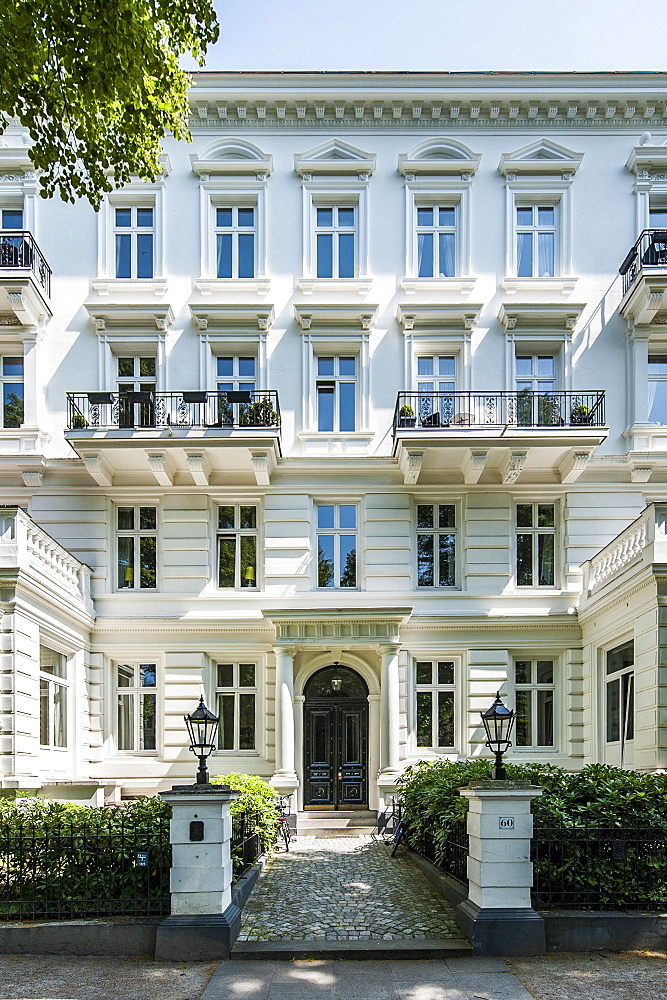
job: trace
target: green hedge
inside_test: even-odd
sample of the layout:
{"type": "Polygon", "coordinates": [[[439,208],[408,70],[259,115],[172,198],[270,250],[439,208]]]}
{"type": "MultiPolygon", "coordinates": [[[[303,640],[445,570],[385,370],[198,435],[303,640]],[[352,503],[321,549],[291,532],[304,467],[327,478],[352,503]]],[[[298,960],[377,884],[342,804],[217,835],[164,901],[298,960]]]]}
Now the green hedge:
{"type": "Polygon", "coordinates": [[[255,833],[259,834],[264,851],[268,852],[272,850],[275,843],[278,816],[275,790],[263,779],[254,775],[233,772],[228,774],[217,776],[211,779],[211,784],[227,785],[232,789],[241,792],[240,796],[231,803],[230,809],[232,817],[240,816],[244,813],[256,814],[255,833]]]}

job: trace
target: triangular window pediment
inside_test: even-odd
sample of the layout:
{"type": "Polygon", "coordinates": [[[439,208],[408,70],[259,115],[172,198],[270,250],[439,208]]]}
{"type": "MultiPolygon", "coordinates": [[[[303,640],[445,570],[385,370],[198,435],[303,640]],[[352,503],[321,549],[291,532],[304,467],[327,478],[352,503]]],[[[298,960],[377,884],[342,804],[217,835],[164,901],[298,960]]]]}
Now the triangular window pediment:
{"type": "Polygon", "coordinates": [[[295,155],[294,159],[296,172],[301,175],[309,173],[372,173],[375,167],[376,156],[337,139],[329,141],[303,153],[295,155]]]}
{"type": "Polygon", "coordinates": [[[574,173],[580,165],[583,155],[548,139],[543,139],[509,153],[502,154],[498,169],[502,174],[515,173],[574,173]]]}

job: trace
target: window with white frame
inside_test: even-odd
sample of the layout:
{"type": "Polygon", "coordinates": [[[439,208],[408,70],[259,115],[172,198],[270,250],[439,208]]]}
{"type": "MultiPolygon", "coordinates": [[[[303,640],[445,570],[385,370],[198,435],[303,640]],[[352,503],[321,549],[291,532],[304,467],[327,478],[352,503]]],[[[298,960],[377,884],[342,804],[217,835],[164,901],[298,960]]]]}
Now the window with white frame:
{"type": "Polygon", "coordinates": [[[124,428],[144,427],[155,426],[155,412],[154,395],[156,388],[156,358],[151,356],[125,355],[116,358],[117,372],[117,387],[119,395],[118,408],[119,427],[124,428]]]}
{"type": "Polygon", "coordinates": [[[114,207],[114,218],[113,232],[115,251],[115,277],[127,279],[151,279],[154,275],[154,206],[123,205],[114,207]]]}
{"type": "Polygon", "coordinates": [[[256,743],[257,668],[255,662],[228,662],[216,664],[216,690],[217,712],[219,717],[218,750],[255,750],[256,743]]]}
{"type": "Polygon", "coordinates": [[[249,504],[218,505],[217,547],[218,551],[218,588],[257,588],[257,567],[258,529],[257,506],[249,504]]]}
{"type": "Polygon", "coordinates": [[[216,277],[221,278],[254,278],[256,274],[256,208],[251,205],[231,205],[223,207],[215,205],[216,277]]]}
{"type": "Polygon", "coordinates": [[[22,208],[3,208],[1,214],[1,226],[2,230],[23,230],[23,224],[24,214],[22,208]]]}
{"type": "MultiPolygon", "coordinates": [[[[606,743],[619,743],[622,750],[625,743],[634,739],[634,640],[629,640],[606,652],[606,743]]],[[[621,752],[621,764],[623,756],[621,752]]]]}
{"type": "Polygon", "coordinates": [[[332,205],[315,207],[316,274],[318,278],[354,278],[357,273],[356,259],[357,225],[356,219],[357,209],[356,205],[332,205]]]}
{"type": "Polygon", "coordinates": [[[516,582],[518,586],[555,586],[556,536],[556,505],[552,503],[529,502],[516,504],[516,582]]]}
{"type": "Polygon", "coordinates": [[[552,425],[560,420],[560,399],[554,396],[556,388],[556,359],[553,354],[540,353],[538,354],[521,351],[515,357],[515,383],[517,394],[517,424],[525,426],[552,425]]]}
{"type": "Polygon", "coordinates": [[[353,504],[334,504],[320,503],[316,505],[317,524],[316,539],[318,556],[317,577],[317,587],[322,588],[357,588],[357,506],[353,504]]]}
{"type": "Polygon", "coordinates": [[[549,659],[517,659],[514,663],[514,687],[516,716],[515,731],[515,746],[520,747],[537,748],[554,746],[554,661],[549,659]]]}
{"type": "Polygon", "coordinates": [[[321,356],[317,356],[317,375],[316,386],[318,431],[331,432],[351,432],[356,430],[356,404],[357,360],[356,356],[321,356]]]}
{"type": "Polygon", "coordinates": [[[557,273],[558,247],[558,206],[553,204],[543,204],[539,203],[517,204],[515,208],[516,264],[516,277],[554,277],[557,273]]]}
{"type": "Polygon", "coordinates": [[[667,426],[667,354],[649,353],[648,360],[648,422],[667,426]]]}
{"type": "Polygon", "coordinates": [[[650,205],[649,210],[649,228],[654,229],[658,229],[667,231],[667,206],[657,205],[650,205]]]}
{"type": "Polygon", "coordinates": [[[155,663],[126,662],[114,664],[116,688],[116,742],[118,751],[155,751],[157,746],[156,719],[157,684],[155,663]]]}
{"type": "Polygon", "coordinates": [[[420,503],[417,507],[416,517],[417,537],[417,587],[454,587],[456,583],[456,509],[454,504],[420,503]]]}
{"type": "Polygon", "coordinates": [[[429,660],[415,661],[416,699],[416,734],[418,747],[443,748],[453,748],[455,744],[455,663],[450,660],[429,660]]]}
{"type": "Polygon", "coordinates": [[[446,278],[455,277],[457,272],[457,207],[453,205],[441,205],[416,206],[417,274],[419,278],[446,278]]]}
{"type": "Polygon", "coordinates": [[[2,355],[0,359],[0,379],[2,386],[2,428],[18,428],[24,423],[24,359],[22,355],[2,355]]]}
{"type": "Polygon", "coordinates": [[[437,419],[440,424],[449,424],[456,415],[457,409],[455,393],[457,384],[457,360],[455,355],[418,355],[417,363],[418,414],[421,422],[433,425],[437,419]]]}
{"type": "Polygon", "coordinates": [[[216,362],[217,387],[218,391],[254,391],[256,383],[256,358],[251,355],[240,355],[236,356],[225,356],[217,357],[216,362]]]}
{"type": "Polygon", "coordinates": [[[63,654],[40,644],[40,745],[46,747],[67,748],[67,702],[68,698],[67,659],[63,654]]]}
{"type": "Polygon", "coordinates": [[[156,506],[131,505],[119,505],[116,509],[117,589],[155,589],[157,585],[157,510],[156,506]]]}

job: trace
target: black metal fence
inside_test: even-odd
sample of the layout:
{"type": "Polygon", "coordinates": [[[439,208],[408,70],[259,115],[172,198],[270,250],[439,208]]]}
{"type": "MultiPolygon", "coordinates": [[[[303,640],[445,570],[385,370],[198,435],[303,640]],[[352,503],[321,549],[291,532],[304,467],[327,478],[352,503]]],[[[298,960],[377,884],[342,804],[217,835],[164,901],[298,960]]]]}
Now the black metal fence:
{"type": "Polygon", "coordinates": [[[667,910],[667,841],[665,828],[638,824],[620,826],[590,824],[572,826],[535,826],[531,856],[534,868],[532,904],[535,909],[562,908],[656,910],[667,910]]]}
{"type": "Polygon", "coordinates": [[[257,813],[244,813],[232,818],[232,836],[230,849],[233,865],[233,877],[234,881],[240,878],[257,860],[262,855],[263,851],[260,835],[257,831],[261,818],[257,813]]]}
{"type": "Polygon", "coordinates": [[[33,236],[29,231],[11,230],[0,231],[0,268],[7,269],[31,270],[46,294],[50,296],[51,270],[33,236]]]}
{"type": "Polygon", "coordinates": [[[510,426],[520,428],[556,428],[589,426],[600,427],[605,423],[605,392],[596,390],[587,392],[569,391],[543,391],[520,390],[511,392],[399,392],[394,414],[394,431],[414,428],[428,430],[447,429],[458,431],[468,428],[481,429],[510,426]]]}
{"type": "Polygon", "coordinates": [[[68,394],[68,430],[96,430],[185,428],[269,428],[276,429],[280,427],[280,415],[277,391],[198,391],[158,392],[148,389],[128,392],[95,391],[68,394]]]}
{"type": "Polygon", "coordinates": [[[623,278],[623,289],[624,293],[628,290],[638,276],[640,270],[645,269],[650,273],[652,269],[657,268],[664,270],[667,268],[667,230],[648,229],[643,231],[619,268],[619,272],[623,278]]]}
{"type": "Polygon", "coordinates": [[[0,825],[0,920],[51,920],[116,916],[168,915],[170,911],[169,873],[171,865],[171,853],[168,818],[156,817],[147,823],[124,819],[120,810],[105,810],[92,824],[68,819],[32,821],[28,818],[0,825]]]}
{"type": "Polygon", "coordinates": [[[425,833],[420,852],[430,861],[438,866],[449,876],[464,885],[468,886],[467,863],[469,844],[469,837],[467,831],[467,822],[464,820],[450,825],[447,829],[447,836],[444,844],[439,840],[437,849],[434,839],[429,833],[425,833]]]}

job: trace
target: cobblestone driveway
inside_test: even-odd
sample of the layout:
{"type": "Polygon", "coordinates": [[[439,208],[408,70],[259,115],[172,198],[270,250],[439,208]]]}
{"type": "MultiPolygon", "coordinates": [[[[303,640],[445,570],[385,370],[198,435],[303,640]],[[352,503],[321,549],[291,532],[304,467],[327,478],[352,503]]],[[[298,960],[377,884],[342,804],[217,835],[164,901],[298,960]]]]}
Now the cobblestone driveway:
{"type": "Polygon", "coordinates": [[[399,855],[392,860],[389,847],[365,837],[327,839],[301,838],[290,846],[290,852],[277,854],[268,863],[257,886],[244,907],[240,941],[374,940],[427,939],[439,938],[460,939],[461,935],[455,923],[452,908],[408,859],[399,855]]]}

